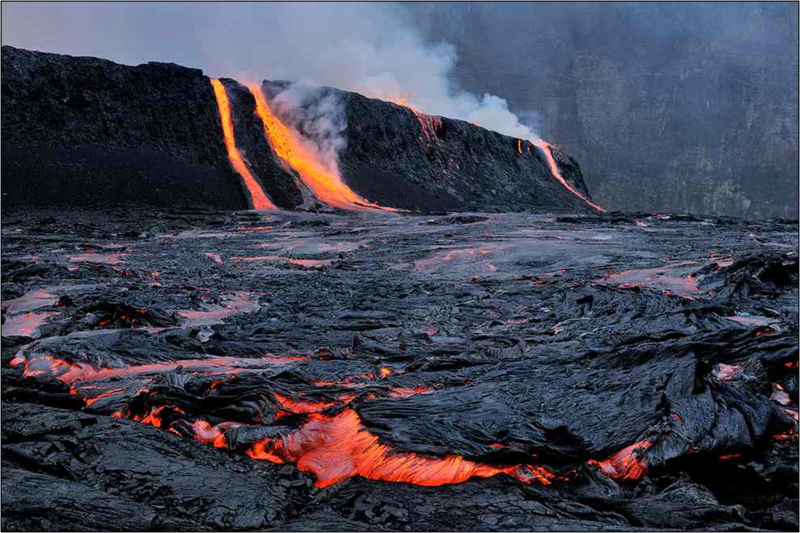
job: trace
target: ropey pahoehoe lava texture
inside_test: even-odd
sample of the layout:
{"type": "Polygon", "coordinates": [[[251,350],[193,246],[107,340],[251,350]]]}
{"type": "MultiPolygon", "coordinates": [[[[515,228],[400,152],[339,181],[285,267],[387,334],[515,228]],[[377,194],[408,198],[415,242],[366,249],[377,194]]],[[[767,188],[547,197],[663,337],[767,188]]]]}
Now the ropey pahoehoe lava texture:
{"type": "Polygon", "coordinates": [[[579,212],[594,210],[577,162],[549,145],[539,145],[502,135],[459,120],[424,115],[408,107],[322,86],[306,96],[298,110],[310,110],[321,99],[333,100],[343,128],[333,159],[322,166],[313,157],[320,133],[308,130],[316,115],[283,117],[267,112],[271,101],[293,87],[288,81],[245,85],[233,79],[212,80],[199,70],[161,62],[130,67],[95,58],[40,53],[4,46],[2,52],[4,200],[7,205],[31,205],[203,207],[221,209],[321,208],[435,210],[494,210],[525,209],[579,212]],[[302,140],[279,145],[287,118],[293,119],[291,133],[302,132],[302,140]]]}
{"type": "Polygon", "coordinates": [[[2,526],[4,530],[471,530],[798,529],[798,249],[796,221],[759,221],[644,214],[554,216],[517,213],[412,214],[379,212],[239,212],[198,209],[112,209],[94,210],[8,209],[3,211],[2,328],[2,526]]]}

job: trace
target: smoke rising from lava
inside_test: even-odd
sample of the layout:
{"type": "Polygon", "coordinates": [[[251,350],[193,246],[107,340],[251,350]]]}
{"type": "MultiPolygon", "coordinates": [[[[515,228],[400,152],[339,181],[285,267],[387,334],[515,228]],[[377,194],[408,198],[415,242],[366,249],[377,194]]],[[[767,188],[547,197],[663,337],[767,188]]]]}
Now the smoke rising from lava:
{"type": "MultiPolygon", "coordinates": [[[[371,97],[397,101],[407,97],[407,103],[419,111],[465,120],[507,135],[533,140],[539,136],[510,110],[505,99],[491,94],[476,95],[459,89],[452,79],[458,57],[454,46],[445,42],[429,42],[422,35],[407,6],[379,3],[339,3],[331,4],[297,3],[244,4],[208,3],[202,6],[176,3],[134,4],[75,4],[63,5],[42,3],[12,6],[4,12],[10,22],[3,27],[9,31],[8,44],[61,53],[102,56],[122,63],[136,64],[148,61],[166,61],[199,66],[211,77],[230,77],[251,82],[267,79],[297,80],[359,92],[371,97]],[[59,28],[47,28],[51,19],[59,28]]],[[[525,117],[535,116],[526,110],[525,117]]]]}
{"type": "Polygon", "coordinates": [[[307,81],[299,81],[292,84],[273,98],[270,104],[283,123],[296,132],[302,133],[296,139],[311,156],[329,172],[339,176],[338,155],[339,151],[346,147],[346,118],[340,97],[334,93],[321,94],[319,86],[307,81]]]}

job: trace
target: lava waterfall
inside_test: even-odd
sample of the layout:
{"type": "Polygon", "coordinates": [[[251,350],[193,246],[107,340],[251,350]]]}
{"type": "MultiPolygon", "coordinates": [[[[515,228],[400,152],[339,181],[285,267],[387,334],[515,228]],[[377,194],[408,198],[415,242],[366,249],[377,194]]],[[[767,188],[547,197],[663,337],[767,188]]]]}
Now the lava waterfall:
{"type": "Polygon", "coordinates": [[[289,125],[274,107],[294,85],[283,81],[246,85],[230,79],[208,79],[201,71],[157,62],[130,68],[103,60],[34,52],[3,46],[2,59],[6,72],[2,80],[4,112],[8,118],[2,122],[5,202],[12,205],[142,205],[253,209],[257,210],[327,208],[364,211],[380,211],[441,209],[470,210],[508,208],[548,211],[585,211],[600,208],[590,200],[578,164],[551,146],[518,154],[518,140],[461,121],[426,115],[399,103],[387,102],[325,87],[316,88],[296,110],[305,111],[327,98],[338,102],[336,111],[345,127],[341,145],[324,160],[319,156],[317,140],[306,131],[307,119],[289,125]]]}

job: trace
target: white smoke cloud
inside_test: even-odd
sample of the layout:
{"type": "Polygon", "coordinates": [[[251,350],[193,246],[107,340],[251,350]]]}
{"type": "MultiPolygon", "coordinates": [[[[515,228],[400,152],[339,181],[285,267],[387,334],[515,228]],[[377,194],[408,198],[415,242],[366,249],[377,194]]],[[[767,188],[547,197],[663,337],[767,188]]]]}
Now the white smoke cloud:
{"type": "MultiPolygon", "coordinates": [[[[457,51],[451,44],[426,42],[402,6],[372,3],[346,4],[321,4],[289,3],[251,6],[264,15],[253,14],[252,20],[258,25],[256,44],[245,52],[231,54],[230,47],[218,42],[213,35],[204,45],[203,54],[209,64],[209,68],[252,79],[304,80],[307,86],[311,84],[325,85],[358,92],[370,97],[399,101],[405,96],[409,105],[423,112],[465,120],[510,136],[531,139],[539,138],[530,125],[523,123],[518,116],[509,110],[507,101],[499,96],[488,94],[479,96],[458,89],[451,78],[457,63],[457,51]]],[[[218,14],[222,25],[232,32],[247,33],[251,28],[241,28],[238,18],[231,19],[226,5],[218,14]]]]}
{"type": "Polygon", "coordinates": [[[329,172],[339,176],[338,152],[346,147],[346,120],[340,96],[335,93],[321,93],[319,85],[305,81],[299,81],[292,84],[272,99],[270,103],[271,108],[281,121],[294,131],[301,134],[294,137],[311,156],[329,172]]]}
{"type": "MultiPolygon", "coordinates": [[[[128,64],[137,64],[149,61],[166,61],[201,68],[212,77],[230,77],[252,82],[264,79],[302,80],[358,92],[373,97],[396,100],[411,92],[410,104],[422,112],[466,120],[508,135],[529,138],[536,137],[530,123],[524,123],[511,111],[503,98],[493,95],[473,95],[458,89],[451,78],[458,61],[456,49],[449,43],[426,41],[404,5],[381,3],[234,3],[223,2],[194,3],[9,3],[3,10],[3,35],[5,44],[61,53],[98,56],[128,64]]],[[[530,111],[523,110],[527,121],[530,111]]]]}

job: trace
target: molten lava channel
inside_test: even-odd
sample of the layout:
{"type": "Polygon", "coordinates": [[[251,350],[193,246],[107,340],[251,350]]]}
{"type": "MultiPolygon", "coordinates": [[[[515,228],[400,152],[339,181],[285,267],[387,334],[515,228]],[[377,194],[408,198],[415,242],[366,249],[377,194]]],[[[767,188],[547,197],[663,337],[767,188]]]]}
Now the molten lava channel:
{"type": "MultiPolygon", "coordinates": [[[[571,193],[600,213],[605,213],[606,211],[603,207],[591,201],[564,178],[559,169],[552,152],[550,144],[540,139],[530,142],[542,151],[546,159],[551,175],[571,193]]],[[[406,92],[398,97],[390,97],[384,96],[380,98],[385,100],[407,108],[413,112],[420,124],[422,131],[426,138],[429,146],[436,134],[436,130],[441,129],[441,118],[435,117],[421,113],[415,108],[410,105],[410,96],[415,94],[406,92]]],[[[522,139],[518,139],[517,146],[517,150],[520,155],[524,154],[522,139]]]]}
{"type": "Polygon", "coordinates": [[[211,83],[213,87],[220,115],[225,144],[230,162],[233,167],[242,178],[250,199],[253,208],[257,210],[277,210],[277,208],[267,196],[258,182],[248,167],[236,145],[230,105],[226,91],[220,80],[212,78],[211,83]]]}
{"type": "Polygon", "coordinates": [[[361,197],[345,184],[340,175],[327,169],[301,141],[296,134],[280,121],[272,111],[260,87],[256,85],[246,85],[256,100],[256,112],[262,122],[265,136],[276,155],[290,168],[295,170],[302,181],[320,201],[332,207],[354,211],[371,209],[393,211],[394,209],[382,207],[361,197]]]}
{"type": "MultiPolygon", "coordinates": [[[[599,212],[603,214],[606,210],[602,207],[587,198],[563,177],[553,156],[550,144],[540,139],[532,142],[534,145],[541,150],[545,157],[549,167],[551,175],[565,187],[570,192],[575,195],[587,204],[599,212]]],[[[520,147],[520,154],[521,152],[521,145],[520,147]]]]}
{"type": "Polygon", "coordinates": [[[537,481],[547,486],[556,476],[546,468],[526,465],[517,465],[502,467],[477,463],[456,455],[449,455],[442,458],[427,457],[412,453],[399,453],[380,443],[378,437],[365,430],[356,412],[351,409],[347,409],[331,417],[320,413],[308,414],[308,420],[301,428],[279,439],[267,439],[256,442],[247,453],[251,458],[270,461],[276,463],[296,463],[299,470],[315,473],[317,487],[326,487],[355,476],[376,480],[392,482],[402,482],[425,486],[436,486],[463,482],[473,477],[487,478],[500,474],[507,474],[526,483],[537,481]]]}
{"type": "MultiPolygon", "coordinates": [[[[454,454],[439,457],[425,456],[411,452],[399,452],[384,444],[364,426],[358,414],[349,404],[359,395],[355,392],[340,393],[327,401],[306,400],[300,395],[284,394],[272,391],[271,395],[277,408],[276,420],[292,415],[302,417],[300,425],[272,437],[255,441],[244,451],[250,458],[281,464],[296,464],[298,469],[315,474],[317,487],[327,487],[353,477],[430,486],[460,483],[472,478],[486,478],[504,474],[529,484],[535,482],[545,485],[568,478],[570,474],[556,474],[546,467],[528,464],[496,465],[476,462],[454,454]]],[[[83,398],[86,408],[109,397],[124,400],[131,395],[150,394],[149,384],[160,375],[182,368],[184,372],[216,377],[209,385],[209,391],[242,373],[259,372],[308,357],[266,355],[260,358],[247,359],[217,356],[208,358],[144,364],[118,368],[95,368],[86,363],[68,362],[50,355],[28,356],[18,353],[10,363],[11,367],[22,366],[25,377],[51,377],[70,385],[70,393],[83,398]]],[[[197,441],[228,449],[227,430],[248,424],[237,422],[225,422],[215,425],[193,417],[175,405],[150,405],[144,412],[134,413],[127,407],[112,414],[163,429],[180,436],[191,436],[197,441]]],[[[626,447],[605,461],[588,460],[606,476],[622,481],[635,481],[648,474],[645,453],[652,445],[652,441],[644,440],[626,447]]],[[[406,388],[389,387],[389,397],[400,398],[433,392],[428,387],[406,388]]],[[[383,366],[380,371],[362,376],[373,380],[385,378],[394,372],[383,366]]],[[[315,382],[316,386],[334,385],[361,388],[349,379],[341,382],[315,382]]],[[[777,439],[794,438],[795,433],[773,437],[777,439]]],[[[491,448],[502,448],[503,444],[491,444],[491,448]]]]}

